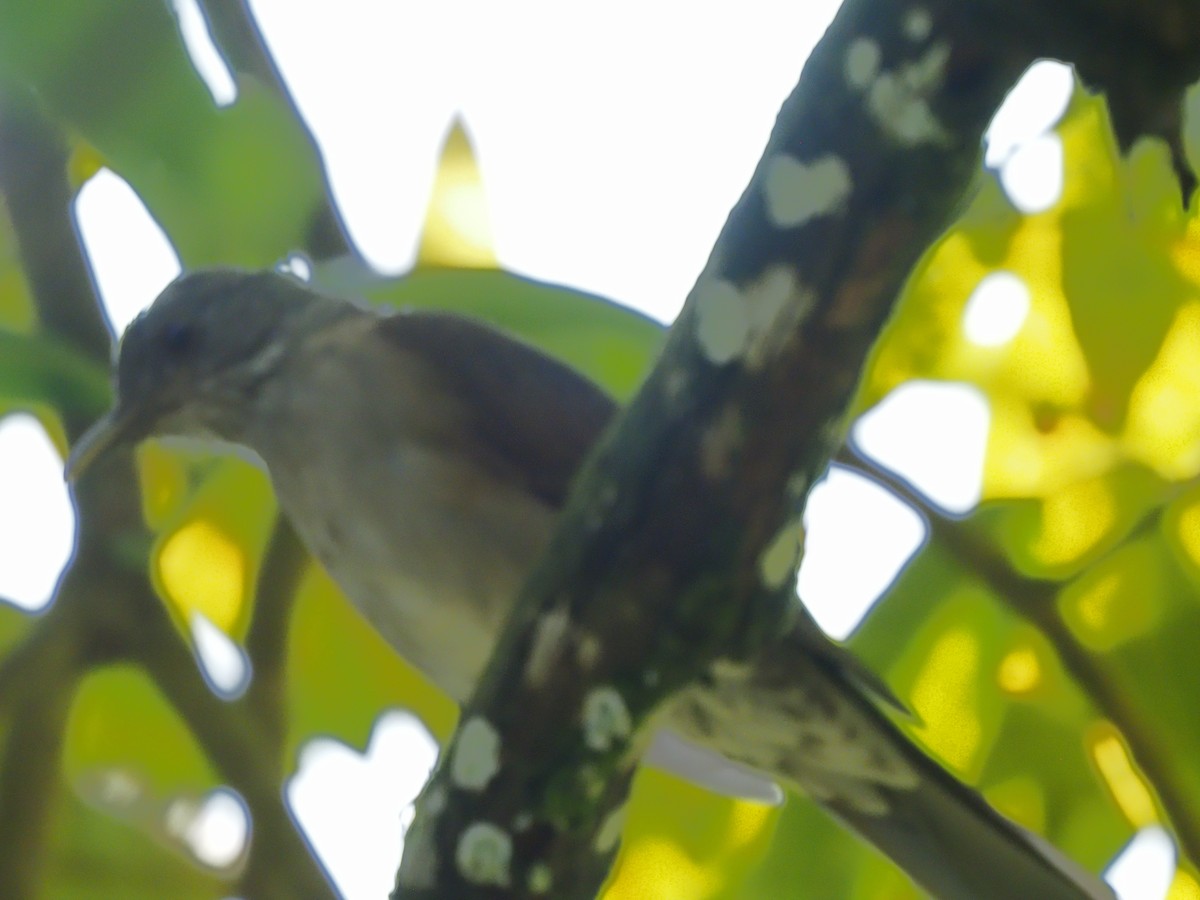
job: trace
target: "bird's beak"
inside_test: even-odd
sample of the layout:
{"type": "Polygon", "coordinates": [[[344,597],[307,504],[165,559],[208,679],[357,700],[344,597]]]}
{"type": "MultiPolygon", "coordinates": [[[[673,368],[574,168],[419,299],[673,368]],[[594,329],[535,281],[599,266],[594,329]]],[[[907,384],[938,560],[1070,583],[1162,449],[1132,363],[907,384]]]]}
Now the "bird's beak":
{"type": "Polygon", "coordinates": [[[75,481],[98,460],[119,447],[139,441],[146,434],[143,419],[134,409],[124,409],[119,405],[108,412],[81,436],[72,449],[66,463],[65,478],[69,481],[75,481]]]}

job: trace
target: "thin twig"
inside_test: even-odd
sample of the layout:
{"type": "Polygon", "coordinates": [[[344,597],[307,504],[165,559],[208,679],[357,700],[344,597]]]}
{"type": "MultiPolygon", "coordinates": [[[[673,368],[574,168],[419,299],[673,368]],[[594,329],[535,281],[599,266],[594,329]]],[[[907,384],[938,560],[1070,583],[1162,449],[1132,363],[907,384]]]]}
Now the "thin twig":
{"type": "MultiPolygon", "coordinates": [[[[1105,665],[1078,642],[1058,613],[1058,597],[1072,582],[1029,577],[1015,570],[1003,554],[971,531],[969,519],[951,518],[941,511],[907,480],[874,461],[850,445],[842,450],[837,460],[883,487],[924,516],[933,543],[949,552],[1015,614],[1032,625],[1049,641],[1069,675],[1093,704],[1124,736],[1134,759],[1152,787],[1173,831],[1178,837],[1181,853],[1194,863],[1200,859],[1200,814],[1188,800],[1192,778],[1181,768],[1168,747],[1160,740],[1138,701],[1113,675],[1105,665]]],[[[1128,531],[1126,542],[1158,529],[1163,506],[1156,506],[1128,531]]],[[[1173,497],[1185,486],[1177,486],[1173,497]]]]}

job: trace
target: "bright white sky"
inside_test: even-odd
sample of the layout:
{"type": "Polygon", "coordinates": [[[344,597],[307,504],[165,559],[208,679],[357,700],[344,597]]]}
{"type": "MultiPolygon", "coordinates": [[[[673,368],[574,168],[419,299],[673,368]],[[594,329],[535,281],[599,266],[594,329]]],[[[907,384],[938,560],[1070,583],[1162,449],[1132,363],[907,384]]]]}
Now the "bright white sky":
{"type": "MultiPolygon", "coordinates": [[[[322,145],[338,203],[356,244],[375,268],[400,273],[412,260],[438,151],[451,118],[461,112],[478,150],[500,262],[510,269],[607,295],[665,321],[673,319],[760,155],[778,108],[838,5],[837,0],[673,4],[615,0],[589,11],[553,0],[409,0],[329,0],[299,4],[285,0],[254,0],[252,6],[303,113],[322,145]]],[[[397,712],[379,721],[367,756],[328,739],[307,747],[288,796],[347,898],[379,898],[389,891],[397,859],[399,811],[416,792],[436,751],[420,723],[397,712]]],[[[849,471],[835,471],[812,492],[807,517],[807,553],[799,580],[803,595],[822,625],[837,638],[847,636],[924,538],[924,524],[908,507],[849,471]]],[[[967,385],[906,385],[860,422],[855,434],[864,450],[907,477],[947,511],[966,512],[977,502],[989,419],[986,399],[967,385]]],[[[0,423],[0,594],[31,610],[45,604],[72,544],[73,518],[58,459],[34,419],[16,414],[0,423]]],[[[76,214],[112,322],[120,330],[178,272],[178,259],[133,192],[114,174],[102,171],[81,191],[76,214]]],[[[1053,204],[1061,188],[1061,148],[1051,130],[1063,110],[1071,80],[1060,65],[1041,64],[1032,71],[993,127],[987,154],[1017,208],[1033,212],[1053,204]]],[[[1007,272],[985,278],[968,302],[963,328],[980,345],[1002,345],[1020,330],[1030,301],[1024,284],[1007,272]]],[[[1124,898],[1162,898],[1173,869],[1174,850],[1162,832],[1147,832],[1112,875],[1124,898]]],[[[221,792],[188,825],[187,840],[215,863],[234,857],[245,830],[238,805],[221,792]]],[[[235,88],[206,41],[193,0],[175,0],[190,48],[218,103],[234,102],[235,88]]],[[[238,677],[209,669],[213,684],[238,677]]]]}

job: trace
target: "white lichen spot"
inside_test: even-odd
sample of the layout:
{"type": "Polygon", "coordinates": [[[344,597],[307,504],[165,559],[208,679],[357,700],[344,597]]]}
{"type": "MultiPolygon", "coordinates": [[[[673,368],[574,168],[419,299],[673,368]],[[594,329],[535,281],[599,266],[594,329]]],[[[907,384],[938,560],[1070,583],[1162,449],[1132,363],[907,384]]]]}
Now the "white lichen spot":
{"type": "Polygon", "coordinates": [[[578,787],[584,797],[590,802],[598,800],[605,790],[607,782],[605,776],[596,765],[585,765],[576,770],[576,778],[578,787]]]}
{"type": "Polygon", "coordinates": [[[611,481],[607,481],[595,490],[595,500],[588,512],[587,519],[587,525],[593,531],[599,531],[607,519],[609,514],[615,506],[619,497],[619,491],[617,485],[611,481]]]}
{"type": "Polygon", "coordinates": [[[667,371],[663,381],[665,397],[673,403],[678,403],[684,399],[689,380],[687,371],[681,367],[676,367],[667,371]]]}
{"type": "Polygon", "coordinates": [[[723,364],[744,356],[748,367],[755,369],[778,347],[793,337],[793,325],[807,315],[814,305],[815,297],[812,290],[800,284],[798,274],[792,267],[780,264],[767,269],[755,280],[741,289],[724,280],[705,280],[693,296],[697,325],[697,338],[702,352],[714,363],[723,364]]]}
{"type": "Polygon", "coordinates": [[[499,733],[487,720],[480,716],[474,716],[461,727],[451,762],[450,774],[455,785],[467,791],[482,791],[500,769],[500,755],[501,739],[499,733]]]}
{"type": "Polygon", "coordinates": [[[532,865],[528,873],[528,887],[531,894],[548,894],[553,886],[553,876],[551,868],[545,863],[538,862],[532,865]]]}
{"type": "Polygon", "coordinates": [[[423,890],[435,887],[437,882],[436,819],[446,807],[447,797],[444,788],[434,786],[419,800],[420,814],[405,833],[403,858],[398,877],[400,886],[412,889],[423,890]]]}
{"type": "Polygon", "coordinates": [[[514,832],[521,833],[529,829],[532,825],[534,821],[533,813],[527,810],[523,810],[515,815],[512,824],[514,832]]]}
{"type": "Polygon", "coordinates": [[[853,185],[849,167],[839,156],[827,155],[807,164],[787,155],[777,155],[768,162],[764,173],[763,191],[768,216],[774,226],[781,228],[796,228],[813,219],[840,211],[851,193],[853,185]]]}
{"type": "Polygon", "coordinates": [[[597,752],[609,751],[618,742],[628,738],[632,731],[632,719],[624,700],[620,693],[613,686],[599,686],[590,691],[583,700],[582,719],[585,745],[590,749],[597,752]]]}
{"type": "Polygon", "coordinates": [[[950,52],[945,43],[934,46],[920,59],[905,66],[898,71],[881,74],[871,83],[868,94],[868,109],[885,133],[903,146],[910,147],[929,142],[945,140],[947,134],[934,115],[928,101],[930,96],[940,87],[950,52]]]}
{"type": "Polygon", "coordinates": [[[828,450],[832,456],[846,441],[847,424],[842,418],[829,419],[821,429],[820,438],[828,450]]]}
{"type": "Polygon", "coordinates": [[[847,49],[844,67],[844,72],[847,82],[851,87],[862,90],[868,87],[878,74],[881,60],[881,48],[875,40],[860,37],[852,41],[847,49]]]}
{"type": "Polygon", "coordinates": [[[902,25],[905,36],[915,42],[924,41],[931,34],[933,26],[933,19],[928,10],[923,7],[915,6],[908,11],[903,18],[902,25]]]}
{"type": "Polygon", "coordinates": [[[760,577],[767,590],[778,590],[786,584],[793,573],[798,562],[803,544],[804,530],[800,520],[787,522],[766,547],[759,558],[758,564],[760,577]]]}
{"type": "Polygon", "coordinates": [[[597,489],[597,504],[604,512],[608,512],[616,503],[619,496],[618,485],[612,481],[608,481],[597,489]]]}
{"type": "Polygon", "coordinates": [[[707,427],[700,439],[699,449],[700,469],[711,482],[721,480],[730,475],[735,467],[736,452],[743,440],[744,428],[741,412],[737,407],[731,404],[726,406],[707,427]]]}
{"type": "Polygon", "coordinates": [[[592,669],[600,659],[601,651],[601,642],[595,635],[589,632],[581,632],[578,637],[576,659],[579,666],[586,671],[592,669]]]}
{"type": "Polygon", "coordinates": [[[456,848],[455,859],[460,873],[465,880],[477,885],[507,887],[510,883],[510,869],[512,854],[512,839],[503,829],[490,822],[475,822],[468,826],[461,835],[456,848]]]}
{"type": "Polygon", "coordinates": [[[743,661],[733,659],[726,657],[719,657],[709,666],[710,676],[719,684],[740,686],[749,681],[754,674],[755,670],[754,666],[743,661]]]}
{"type": "Polygon", "coordinates": [[[768,270],[746,290],[746,303],[749,311],[750,339],[747,355],[749,368],[756,368],[778,348],[793,336],[793,325],[805,317],[814,306],[815,298],[812,290],[800,284],[797,272],[789,266],[777,265],[768,270]]]}
{"type": "Polygon", "coordinates": [[[593,849],[597,854],[606,855],[612,852],[617,846],[621,836],[625,822],[626,808],[623,804],[608,814],[602,823],[593,841],[593,849]]]}
{"type": "Polygon", "coordinates": [[[438,786],[434,786],[428,793],[426,797],[421,798],[422,811],[427,819],[431,821],[443,812],[447,806],[448,798],[445,788],[438,786]]]}
{"type": "Polygon", "coordinates": [[[807,472],[803,471],[796,471],[789,478],[786,485],[786,490],[789,497],[798,500],[804,497],[807,493],[810,483],[810,479],[807,472]]]}
{"type": "Polygon", "coordinates": [[[745,303],[737,287],[728,281],[721,279],[706,278],[697,288],[694,300],[696,315],[696,335],[701,351],[715,365],[724,365],[739,357],[744,351],[750,332],[750,325],[745,303]]]}
{"type": "Polygon", "coordinates": [[[536,623],[530,651],[526,663],[524,678],[526,684],[533,688],[541,688],[564,650],[570,629],[571,621],[569,613],[566,608],[557,608],[543,615],[536,623]]]}

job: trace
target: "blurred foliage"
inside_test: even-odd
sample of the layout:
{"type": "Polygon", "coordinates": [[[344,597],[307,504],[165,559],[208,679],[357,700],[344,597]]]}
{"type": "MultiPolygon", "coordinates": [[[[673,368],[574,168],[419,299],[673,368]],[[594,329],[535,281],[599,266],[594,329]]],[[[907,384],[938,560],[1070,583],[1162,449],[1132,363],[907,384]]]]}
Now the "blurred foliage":
{"type": "MultiPolygon", "coordinates": [[[[987,398],[992,417],[981,506],[964,518],[951,517],[913,495],[929,525],[929,536],[851,641],[913,707],[912,735],[1004,811],[1095,869],[1105,864],[1135,828],[1200,811],[1200,719],[1192,709],[1200,622],[1200,353],[1200,224],[1184,209],[1164,149],[1149,141],[1120,158],[1101,102],[1080,91],[1059,127],[1067,175],[1061,200],[1046,213],[1022,216],[990,175],[958,224],[926,255],[864,377],[857,413],[865,412],[909,380],[930,379],[974,384],[987,398]],[[963,336],[963,310],[981,278],[1000,269],[1018,276],[1030,290],[1031,309],[1017,337],[1001,346],[980,347],[963,336]],[[1130,765],[1130,749],[1151,745],[1171,764],[1139,772],[1130,765]]],[[[30,92],[69,140],[69,178],[76,187],[103,164],[133,185],[189,268],[215,262],[266,267],[307,248],[330,203],[318,155],[286,95],[240,71],[236,103],[218,110],[187,59],[173,19],[162,4],[13,0],[0,6],[0,95],[30,92]]],[[[62,778],[71,789],[58,795],[44,873],[44,896],[212,897],[231,892],[239,870],[197,867],[172,812],[221,786],[222,774],[193,738],[194,711],[171,702],[132,660],[79,672],[63,737],[62,778]]],[[[801,797],[776,810],[714,797],[659,772],[640,773],[619,863],[607,897],[915,897],[903,875],[801,797]]],[[[398,280],[368,277],[361,266],[314,254],[314,278],[327,289],[397,306],[442,306],[487,318],[572,363],[622,399],[631,395],[662,339],[658,326],[601,299],[497,271],[465,131],[450,137],[416,271],[398,280]]],[[[247,463],[149,445],[137,454],[143,517],[155,537],[143,564],[185,643],[199,613],[236,641],[248,641],[276,515],[267,480],[247,463]]],[[[414,711],[440,739],[452,730],[457,711],[375,637],[319,571],[309,566],[291,597],[280,715],[286,731],[274,749],[286,774],[310,739],[327,735],[363,749],[381,712],[398,707],[414,711]]],[[[57,416],[97,414],[108,398],[104,369],[39,324],[10,221],[0,216],[0,412],[33,409],[63,446],[57,416]]],[[[31,630],[32,618],[0,605],[0,650],[12,660],[31,630]]],[[[1188,870],[1180,870],[1177,897],[1197,888],[1188,870]]],[[[20,710],[2,708],[6,729],[20,710]]]]}

